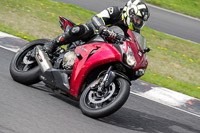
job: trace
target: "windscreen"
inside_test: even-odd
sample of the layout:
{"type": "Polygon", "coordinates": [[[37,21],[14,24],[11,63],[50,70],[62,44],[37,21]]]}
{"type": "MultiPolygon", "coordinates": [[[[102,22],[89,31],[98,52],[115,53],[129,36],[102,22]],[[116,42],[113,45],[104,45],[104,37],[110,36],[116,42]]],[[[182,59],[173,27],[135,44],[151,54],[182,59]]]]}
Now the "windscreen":
{"type": "Polygon", "coordinates": [[[140,34],[134,31],[133,30],[134,36],[135,34],[136,39],[138,42],[142,50],[144,50],[146,47],[146,38],[140,34]]]}

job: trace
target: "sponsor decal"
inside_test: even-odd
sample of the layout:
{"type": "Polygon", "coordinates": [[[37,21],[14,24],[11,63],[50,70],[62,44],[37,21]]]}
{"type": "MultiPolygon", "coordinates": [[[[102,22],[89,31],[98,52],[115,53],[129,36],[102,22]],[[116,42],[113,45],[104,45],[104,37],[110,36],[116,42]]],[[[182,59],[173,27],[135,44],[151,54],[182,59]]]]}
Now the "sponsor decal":
{"type": "Polygon", "coordinates": [[[80,49],[84,50],[84,51],[88,52],[88,50],[81,46],[80,49]]]}

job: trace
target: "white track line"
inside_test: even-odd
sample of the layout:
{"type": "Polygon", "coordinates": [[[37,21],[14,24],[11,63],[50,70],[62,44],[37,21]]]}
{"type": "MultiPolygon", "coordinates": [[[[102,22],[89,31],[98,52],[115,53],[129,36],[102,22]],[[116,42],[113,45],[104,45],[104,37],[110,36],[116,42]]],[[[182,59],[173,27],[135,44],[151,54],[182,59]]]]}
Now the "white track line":
{"type": "Polygon", "coordinates": [[[11,48],[5,47],[1,45],[0,46],[2,48],[16,53],[19,49],[11,48]]]}
{"type": "Polygon", "coordinates": [[[136,95],[149,100],[159,103],[172,108],[178,110],[192,115],[200,118],[200,115],[194,114],[196,113],[189,112],[185,110],[172,106],[164,103],[158,102],[160,101],[155,101],[155,100],[141,95],[132,91],[130,93],[134,95],[136,95]]]}

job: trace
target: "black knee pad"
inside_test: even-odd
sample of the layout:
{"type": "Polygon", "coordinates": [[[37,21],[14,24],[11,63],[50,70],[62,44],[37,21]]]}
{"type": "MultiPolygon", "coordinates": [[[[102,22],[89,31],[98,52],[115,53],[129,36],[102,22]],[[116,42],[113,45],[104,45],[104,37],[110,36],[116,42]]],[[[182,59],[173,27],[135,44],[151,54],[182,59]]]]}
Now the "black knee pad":
{"type": "Polygon", "coordinates": [[[85,27],[82,25],[78,25],[73,27],[72,27],[69,32],[71,35],[75,36],[79,36],[83,34],[84,32],[85,34],[85,27]]]}
{"type": "Polygon", "coordinates": [[[87,40],[91,37],[89,36],[92,36],[94,33],[93,29],[88,25],[86,24],[80,24],[82,25],[78,25],[71,28],[69,32],[70,37],[69,37],[71,41],[80,40],[86,41],[87,40]]]}

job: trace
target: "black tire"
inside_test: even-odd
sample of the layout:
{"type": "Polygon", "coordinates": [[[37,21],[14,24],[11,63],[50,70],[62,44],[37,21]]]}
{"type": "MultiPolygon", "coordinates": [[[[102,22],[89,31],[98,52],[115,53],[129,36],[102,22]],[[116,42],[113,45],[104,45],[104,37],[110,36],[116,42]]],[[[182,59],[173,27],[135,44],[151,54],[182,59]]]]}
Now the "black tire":
{"type": "Polygon", "coordinates": [[[39,67],[36,61],[37,60],[32,59],[33,61],[33,63],[28,66],[27,64],[26,68],[27,66],[27,70],[24,70],[25,64],[22,62],[24,58],[29,51],[33,50],[35,46],[39,45],[43,46],[45,42],[49,41],[49,39],[39,39],[28,43],[18,51],[12,59],[11,63],[10,64],[10,73],[13,79],[18,82],[25,85],[29,85],[34,84],[40,82],[39,75],[40,77],[41,72],[39,67]],[[28,68],[29,67],[31,68],[28,68]]]}
{"type": "Polygon", "coordinates": [[[126,80],[122,78],[116,78],[113,82],[117,87],[115,88],[117,88],[113,94],[114,99],[112,97],[106,101],[104,102],[109,102],[104,105],[102,103],[102,107],[98,108],[94,107],[92,107],[93,105],[92,104],[94,103],[89,103],[92,101],[89,101],[89,92],[94,90],[91,90],[91,86],[92,86],[99,80],[97,79],[90,84],[83,92],[80,98],[79,104],[81,109],[82,113],[90,117],[95,118],[100,118],[105,117],[115,112],[119,109],[121,108],[128,98],[130,93],[130,86],[127,80],[126,80]],[[117,96],[114,96],[114,93],[117,93],[117,95],[115,94],[117,96]],[[110,100],[111,99],[113,100],[110,100]]]}

